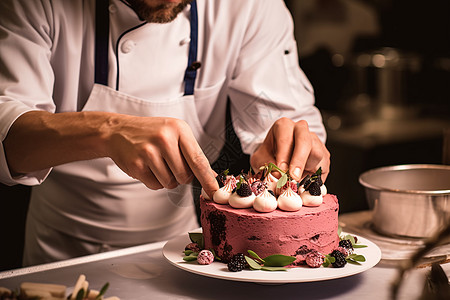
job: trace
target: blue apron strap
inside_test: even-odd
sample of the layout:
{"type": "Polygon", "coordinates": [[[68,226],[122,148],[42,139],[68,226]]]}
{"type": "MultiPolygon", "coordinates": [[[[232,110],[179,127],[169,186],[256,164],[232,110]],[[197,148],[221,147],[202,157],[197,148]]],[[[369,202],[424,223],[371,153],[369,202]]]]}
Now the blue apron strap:
{"type": "Polygon", "coordinates": [[[185,86],[185,90],[184,95],[194,95],[194,89],[197,72],[197,69],[201,67],[201,63],[197,61],[198,39],[198,22],[197,5],[196,0],[191,1],[190,27],[191,26],[190,40],[190,44],[187,69],[186,69],[184,78],[185,86]]]}
{"type": "Polygon", "coordinates": [[[96,0],[96,9],[95,13],[96,17],[95,22],[96,29],[95,34],[95,83],[96,83],[108,86],[108,50],[109,28],[109,12],[108,8],[109,4],[109,0],[96,0]]]}

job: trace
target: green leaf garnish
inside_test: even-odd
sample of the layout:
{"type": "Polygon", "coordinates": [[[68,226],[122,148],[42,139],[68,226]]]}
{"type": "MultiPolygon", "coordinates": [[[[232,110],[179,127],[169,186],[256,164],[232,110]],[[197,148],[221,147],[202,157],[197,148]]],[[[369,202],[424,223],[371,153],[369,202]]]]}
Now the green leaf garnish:
{"type": "Polygon", "coordinates": [[[366,260],[364,256],[363,255],[359,255],[354,253],[355,254],[351,254],[347,257],[347,261],[352,260],[352,261],[361,262],[365,262],[366,260]]]}
{"type": "Polygon", "coordinates": [[[193,250],[184,250],[183,253],[187,256],[194,252],[193,250]]]}
{"type": "Polygon", "coordinates": [[[264,263],[264,260],[260,257],[255,252],[251,250],[248,250],[248,253],[253,257],[262,263],[264,263]]]}
{"type": "Polygon", "coordinates": [[[361,244],[356,244],[352,246],[354,247],[352,248],[365,248],[369,246],[361,244]]]}
{"type": "Polygon", "coordinates": [[[261,270],[268,271],[287,271],[287,268],[283,267],[267,266],[263,266],[262,265],[261,270]]]}
{"type": "Polygon", "coordinates": [[[83,300],[83,299],[85,295],[85,291],[82,287],[77,293],[76,298],[76,300],[83,300]]]}
{"type": "Polygon", "coordinates": [[[191,232],[189,233],[189,237],[192,243],[197,243],[200,249],[204,249],[204,242],[203,235],[204,234],[195,232],[191,232]]]}
{"type": "Polygon", "coordinates": [[[267,257],[264,258],[264,266],[267,267],[283,267],[288,265],[295,261],[296,258],[292,256],[288,256],[279,254],[274,254],[276,255],[271,255],[267,257]]]}
{"type": "Polygon", "coordinates": [[[193,261],[197,260],[198,252],[194,252],[190,254],[191,255],[185,256],[183,258],[183,260],[189,262],[189,261],[193,261]]]}
{"type": "Polygon", "coordinates": [[[292,256],[287,256],[279,254],[272,255],[262,258],[252,250],[248,250],[249,255],[253,257],[244,256],[247,262],[252,270],[278,271],[285,271],[288,269],[284,266],[290,265],[296,258],[292,256]]]}
{"type": "Polygon", "coordinates": [[[326,256],[325,254],[324,263],[321,265],[324,267],[328,267],[330,265],[335,262],[335,258],[331,256],[328,253],[326,256]]]}
{"type": "Polygon", "coordinates": [[[244,256],[246,261],[252,270],[258,270],[262,269],[262,266],[257,262],[253,259],[247,256],[244,256]]]}
{"type": "Polygon", "coordinates": [[[217,256],[214,250],[212,249],[209,250],[213,253],[214,259],[214,260],[221,261],[221,258],[217,256]]]}
{"type": "Polygon", "coordinates": [[[279,179],[277,182],[277,188],[281,188],[282,187],[287,183],[289,178],[288,177],[287,173],[284,173],[279,179]]]}
{"type": "Polygon", "coordinates": [[[102,297],[106,292],[109,287],[109,282],[107,282],[101,289],[99,293],[96,297],[95,300],[99,300],[103,298],[102,297]]]}

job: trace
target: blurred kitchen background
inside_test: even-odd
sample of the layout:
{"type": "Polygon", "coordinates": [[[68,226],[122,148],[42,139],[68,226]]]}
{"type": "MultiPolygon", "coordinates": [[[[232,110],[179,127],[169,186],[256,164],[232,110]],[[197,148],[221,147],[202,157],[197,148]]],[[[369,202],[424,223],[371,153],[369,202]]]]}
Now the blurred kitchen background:
{"type": "MultiPolygon", "coordinates": [[[[285,0],[286,4],[293,14],[296,38],[298,42],[300,64],[315,89],[316,104],[322,111],[328,134],[327,146],[332,155],[332,170],[326,182],[329,192],[338,195],[340,202],[340,213],[368,210],[363,188],[358,182],[358,176],[363,172],[375,167],[399,164],[427,163],[440,164],[444,162],[444,144],[449,142],[444,133],[450,134],[450,10],[450,0],[390,0],[285,0]]],[[[9,187],[0,184],[0,224],[2,239],[0,250],[0,270],[20,267],[25,217],[28,204],[29,188],[21,186],[9,187]]],[[[240,152],[239,142],[228,123],[227,143],[218,162],[214,165],[217,170],[228,168],[236,174],[249,159],[240,152]]]]}

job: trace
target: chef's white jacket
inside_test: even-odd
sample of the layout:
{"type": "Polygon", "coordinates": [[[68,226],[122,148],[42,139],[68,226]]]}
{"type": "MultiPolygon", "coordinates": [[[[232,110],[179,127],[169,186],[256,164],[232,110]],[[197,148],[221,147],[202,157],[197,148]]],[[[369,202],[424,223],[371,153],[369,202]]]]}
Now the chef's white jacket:
{"type": "MultiPolygon", "coordinates": [[[[273,122],[281,117],[307,121],[311,130],[324,141],[325,133],[319,111],[315,107],[312,87],[299,67],[291,17],[282,0],[198,0],[199,31],[198,58],[202,65],[197,74],[193,103],[206,143],[200,143],[209,158],[214,161],[224,142],[226,97],[231,100],[232,121],[245,153],[251,154],[262,141],[273,122]]],[[[4,140],[10,127],[21,114],[31,110],[44,110],[56,113],[83,110],[94,86],[94,60],[95,0],[47,0],[35,1],[1,0],[0,6],[0,142],[4,140]]],[[[71,174],[71,170],[84,167],[69,164],[16,177],[10,175],[2,144],[0,150],[0,181],[9,185],[17,184],[34,185],[29,213],[36,221],[80,239],[121,246],[126,246],[170,238],[196,226],[191,193],[183,188],[178,192],[148,190],[139,182],[125,176],[119,169],[93,170],[71,174]]],[[[187,65],[190,29],[189,20],[189,5],[173,22],[166,24],[146,24],[136,29],[127,31],[142,22],[123,1],[111,0],[109,8],[110,18],[109,65],[108,86],[119,94],[132,96],[139,100],[160,103],[184,96],[183,76],[187,65]]]]}

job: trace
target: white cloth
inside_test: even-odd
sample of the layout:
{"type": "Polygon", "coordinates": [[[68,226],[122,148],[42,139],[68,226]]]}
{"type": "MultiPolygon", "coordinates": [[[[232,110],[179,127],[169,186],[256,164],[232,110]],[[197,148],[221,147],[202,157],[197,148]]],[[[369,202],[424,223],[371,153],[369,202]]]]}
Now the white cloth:
{"type": "MultiPolygon", "coordinates": [[[[230,96],[233,125],[246,153],[251,154],[262,141],[273,122],[280,117],[307,120],[310,128],[324,141],[325,133],[319,111],[314,106],[313,89],[298,64],[296,44],[293,35],[293,23],[282,0],[252,0],[242,1],[198,0],[199,30],[199,46],[198,59],[203,64],[198,73],[191,106],[196,111],[197,137],[207,156],[213,161],[224,144],[226,100],[230,96]]],[[[45,110],[56,113],[83,110],[92,91],[94,79],[94,22],[95,1],[87,0],[70,1],[60,0],[25,1],[1,0],[0,6],[0,142],[4,140],[12,123],[22,114],[31,110],[45,110]]],[[[124,176],[118,168],[100,169],[74,176],[70,164],[13,178],[10,174],[1,143],[0,152],[0,181],[6,184],[38,185],[33,190],[29,213],[47,226],[81,239],[118,246],[124,246],[170,238],[196,226],[191,194],[188,187],[180,187],[178,191],[150,191],[138,182],[124,176]],[[153,202],[156,198],[166,204],[162,211],[155,213],[153,202]]],[[[189,29],[189,7],[169,24],[146,24],[128,32],[133,27],[142,23],[131,9],[120,0],[110,0],[109,87],[140,102],[160,105],[183,96],[184,87],[183,78],[187,64],[189,29]]]]}

